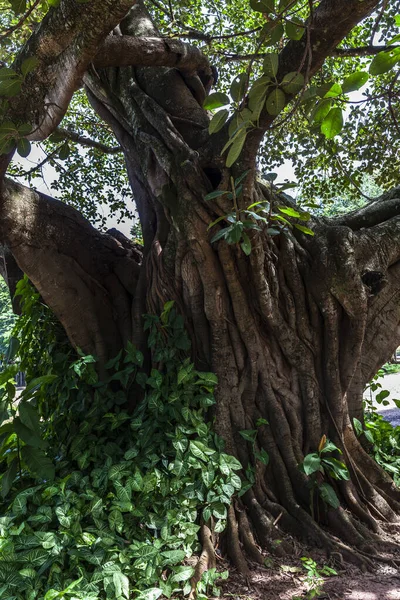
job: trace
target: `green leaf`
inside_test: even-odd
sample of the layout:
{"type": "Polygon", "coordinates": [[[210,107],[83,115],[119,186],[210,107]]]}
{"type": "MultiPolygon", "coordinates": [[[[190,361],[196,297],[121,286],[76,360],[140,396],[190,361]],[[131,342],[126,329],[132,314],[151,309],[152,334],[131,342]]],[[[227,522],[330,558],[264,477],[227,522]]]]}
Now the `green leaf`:
{"type": "Polygon", "coordinates": [[[274,12],[275,6],[275,0],[250,0],[250,6],[253,10],[258,12],[265,13],[274,12]]]}
{"type": "Polygon", "coordinates": [[[163,559],[163,564],[164,566],[169,565],[176,565],[180,563],[185,559],[186,555],[185,551],[181,550],[168,550],[170,551],[165,551],[161,552],[161,555],[163,559]]]}
{"type": "Polygon", "coordinates": [[[263,64],[263,70],[264,74],[270,78],[275,77],[278,71],[279,63],[279,55],[276,53],[267,53],[264,59],[263,64]]]}
{"type": "Polygon", "coordinates": [[[31,145],[29,141],[25,138],[23,138],[18,140],[17,145],[17,150],[18,154],[22,157],[27,157],[30,153],[31,149],[31,145]]]}
{"type": "Polygon", "coordinates": [[[3,499],[6,497],[10,490],[16,476],[18,467],[18,459],[17,457],[12,460],[6,472],[2,475],[1,482],[2,487],[1,494],[3,499]]]}
{"type": "Polygon", "coordinates": [[[278,210],[282,213],[295,218],[300,218],[301,216],[300,212],[290,207],[280,206],[279,205],[278,210]]]}
{"type": "Polygon", "coordinates": [[[332,457],[322,458],[322,464],[324,468],[329,471],[330,475],[337,479],[349,480],[350,478],[349,471],[344,463],[332,457]]]}
{"type": "Polygon", "coordinates": [[[243,232],[242,235],[242,240],[241,247],[244,253],[248,256],[251,254],[252,247],[251,244],[249,237],[246,232],[243,232]]]}
{"type": "Polygon", "coordinates": [[[397,63],[400,59],[400,49],[397,49],[389,51],[383,51],[377,54],[372,61],[369,70],[370,75],[376,76],[387,72],[391,70],[397,63]]]}
{"type": "Polygon", "coordinates": [[[247,441],[253,442],[256,440],[257,434],[257,430],[243,430],[239,431],[239,433],[243,439],[244,439],[247,441]]]}
{"type": "Polygon", "coordinates": [[[306,475],[310,475],[320,470],[321,466],[321,460],[317,453],[311,453],[307,455],[306,455],[304,459],[303,466],[304,471],[306,475]]]}
{"type": "Polygon", "coordinates": [[[8,98],[16,96],[20,93],[22,83],[20,79],[0,79],[0,95],[8,98]]]}
{"type": "Polygon", "coordinates": [[[20,347],[20,343],[17,337],[11,337],[9,341],[9,343],[5,357],[5,361],[8,363],[12,361],[16,356],[20,347]]]}
{"type": "Polygon", "coordinates": [[[66,160],[68,157],[70,153],[70,149],[68,144],[66,141],[60,148],[58,152],[58,156],[60,159],[61,160],[66,160]]]}
{"type": "Polygon", "coordinates": [[[230,104],[230,99],[225,93],[221,92],[215,92],[206,97],[202,107],[206,110],[211,110],[230,104]]]}
{"type": "Polygon", "coordinates": [[[222,453],[219,458],[219,463],[220,471],[225,475],[229,475],[233,471],[242,469],[242,465],[235,457],[222,453]]]}
{"type": "Polygon", "coordinates": [[[305,31],[305,27],[301,20],[293,16],[291,21],[286,22],[285,28],[286,34],[290,39],[296,41],[301,39],[305,31]]]}
{"type": "Polygon", "coordinates": [[[53,463],[51,461],[41,449],[37,448],[33,448],[29,446],[24,446],[21,450],[21,454],[22,458],[30,470],[41,479],[51,480],[54,479],[55,471],[53,463]]]}
{"type": "Polygon", "coordinates": [[[323,98],[333,98],[338,96],[342,94],[342,89],[341,85],[335,82],[333,83],[328,83],[321,87],[321,93],[323,94],[323,98]]]}
{"type": "Polygon", "coordinates": [[[248,75],[245,71],[234,78],[231,84],[230,90],[230,94],[234,102],[240,102],[243,98],[246,91],[248,80],[248,75]]]}
{"type": "Polygon", "coordinates": [[[224,109],[214,114],[209,124],[209,133],[212,134],[217,132],[222,129],[222,128],[226,122],[229,116],[229,110],[225,109],[224,109]]]}
{"type": "Polygon", "coordinates": [[[329,112],[322,122],[321,125],[321,131],[327,139],[331,139],[340,133],[343,127],[343,115],[341,107],[333,107],[329,112]]]}
{"type": "Polygon", "coordinates": [[[20,418],[16,417],[13,422],[15,432],[20,438],[24,442],[33,448],[44,448],[48,445],[46,441],[41,438],[39,434],[29,428],[22,423],[20,418]]]}
{"type": "Polygon", "coordinates": [[[272,116],[276,116],[282,111],[285,106],[286,102],[286,98],[284,93],[281,89],[277,88],[271,92],[267,99],[266,104],[266,108],[268,113],[272,116]]]}
{"type": "Polygon", "coordinates": [[[214,199],[225,195],[229,193],[228,191],[224,190],[216,190],[212,192],[211,192],[204,197],[205,202],[206,201],[209,201],[214,199]]]}
{"type": "Polygon", "coordinates": [[[24,425],[34,432],[39,436],[41,435],[40,418],[35,408],[30,403],[26,401],[21,401],[18,407],[19,418],[24,425]]]}
{"type": "Polygon", "coordinates": [[[11,4],[12,8],[15,13],[16,14],[20,14],[26,12],[26,0],[9,0],[11,4]]]}
{"type": "Polygon", "coordinates": [[[121,572],[118,571],[113,573],[113,582],[115,590],[116,596],[118,598],[123,597],[127,599],[129,598],[129,589],[130,589],[128,577],[121,572]]]}
{"type": "Polygon", "coordinates": [[[264,464],[264,465],[268,465],[269,463],[269,454],[263,448],[260,453],[255,452],[255,458],[264,464]]]}
{"type": "Polygon", "coordinates": [[[304,84],[304,77],[301,73],[295,72],[291,72],[286,74],[280,84],[281,87],[284,92],[290,94],[295,94],[299,92],[303,88],[304,84]]]}
{"type": "Polygon", "coordinates": [[[314,121],[318,123],[322,122],[329,112],[332,106],[333,102],[334,101],[330,98],[326,99],[322,99],[314,108],[311,113],[309,118],[310,122],[314,121]]]}
{"type": "Polygon", "coordinates": [[[182,567],[178,567],[177,571],[171,576],[171,582],[180,582],[187,581],[193,576],[194,572],[194,568],[189,566],[184,566],[182,567]]]}
{"type": "Polygon", "coordinates": [[[302,225],[296,223],[295,222],[294,227],[303,233],[307,235],[313,236],[316,234],[310,229],[302,225]]]}
{"type": "Polygon", "coordinates": [[[211,508],[213,516],[219,519],[225,519],[227,515],[227,509],[225,505],[221,502],[216,502],[211,505],[211,508]]]}
{"type": "Polygon", "coordinates": [[[235,138],[230,148],[226,161],[226,167],[229,168],[233,165],[240,155],[244,145],[246,138],[248,132],[243,128],[235,138]]]}
{"type": "Polygon", "coordinates": [[[39,64],[39,60],[35,55],[24,60],[21,66],[21,71],[24,76],[24,77],[29,73],[33,71],[38,65],[39,64]]]}
{"type": "Polygon", "coordinates": [[[340,502],[334,490],[330,484],[324,482],[319,485],[319,490],[321,497],[323,501],[331,506],[336,509],[340,506],[340,502]]]}
{"type": "Polygon", "coordinates": [[[360,89],[368,81],[369,77],[368,73],[364,71],[357,71],[348,76],[345,80],[342,85],[342,89],[343,93],[348,93],[360,89]]]}

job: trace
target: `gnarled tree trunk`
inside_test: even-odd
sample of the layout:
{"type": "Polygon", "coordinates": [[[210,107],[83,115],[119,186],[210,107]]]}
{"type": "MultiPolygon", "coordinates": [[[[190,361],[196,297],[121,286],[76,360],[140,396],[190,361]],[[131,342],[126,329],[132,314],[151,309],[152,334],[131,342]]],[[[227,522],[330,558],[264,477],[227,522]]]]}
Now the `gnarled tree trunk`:
{"type": "MultiPolygon", "coordinates": [[[[254,130],[239,161],[229,170],[219,152],[227,138],[226,128],[210,139],[208,132],[209,117],[200,105],[213,76],[208,70],[182,73],[165,67],[102,67],[88,69],[84,81],[89,99],[99,116],[110,125],[124,152],[129,177],[144,232],[143,253],[117,233],[99,234],[75,211],[50,198],[29,191],[7,180],[3,183],[0,234],[18,263],[62,322],[73,344],[105,361],[129,340],[142,344],[141,315],[145,312],[159,312],[166,301],[175,300],[192,338],[194,359],[199,369],[210,369],[218,375],[216,428],[226,442],[227,450],[237,456],[244,466],[255,466],[255,483],[229,512],[228,551],[238,566],[246,572],[245,553],[253,559],[262,560],[257,544],[281,553],[288,545],[275,542],[286,531],[364,565],[366,543],[378,542],[381,522],[399,522],[400,494],[387,474],[369,457],[353,430],[352,418],[362,419],[362,390],[371,377],[399,344],[400,302],[400,192],[393,191],[355,213],[335,219],[312,218],[313,238],[295,230],[272,237],[265,231],[250,230],[251,252],[247,257],[238,244],[229,246],[224,240],[210,244],[209,224],[233,210],[228,195],[206,202],[204,196],[214,189],[230,190],[231,180],[249,169],[237,207],[238,211],[264,198],[273,206],[292,205],[291,200],[256,181],[254,147],[261,132],[254,130]],[[331,481],[342,504],[337,511],[321,503],[318,511],[311,511],[309,478],[298,468],[308,453],[316,451],[324,434],[339,448],[350,473],[350,481],[331,481]],[[268,466],[256,460],[251,446],[239,432],[257,429],[256,451],[266,450],[271,458],[268,466]]],[[[135,5],[114,35],[157,37],[157,32],[141,4],[135,5]]],[[[369,11],[375,3],[356,3],[357,10],[369,11]]],[[[321,59],[315,54],[311,72],[319,68],[321,59]]],[[[290,47],[280,68],[295,55],[290,47]]],[[[349,15],[348,29],[359,15],[349,15]]]]}

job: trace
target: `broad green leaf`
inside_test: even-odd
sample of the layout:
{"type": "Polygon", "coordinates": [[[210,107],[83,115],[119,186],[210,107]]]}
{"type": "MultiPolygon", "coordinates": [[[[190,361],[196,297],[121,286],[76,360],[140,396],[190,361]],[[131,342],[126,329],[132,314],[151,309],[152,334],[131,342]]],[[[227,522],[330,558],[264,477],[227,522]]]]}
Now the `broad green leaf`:
{"type": "Polygon", "coordinates": [[[225,93],[221,92],[215,92],[206,97],[202,107],[206,110],[211,110],[230,104],[230,99],[225,93]]]}
{"type": "Polygon", "coordinates": [[[226,108],[214,114],[209,124],[209,133],[212,134],[217,132],[222,129],[222,128],[226,122],[229,116],[229,112],[226,108]]]}
{"type": "Polygon", "coordinates": [[[242,234],[242,238],[241,247],[244,253],[248,256],[251,254],[252,247],[251,244],[249,237],[246,232],[243,232],[242,234]]]}
{"type": "Polygon", "coordinates": [[[257,430],[240,430],[239,433],[243,439],[248,440],[246,441],[254,442],[257,436],[257,430]]]}
{"type": "Polygon", "coordinates": [[[330,98],[320,100],[311,113],[309,119],[311,122],[314,121],[318,123],[322,122],[329,112],[332,106],[333,102],[334,101],[330,98]]]}
{"type": "Polygon", "coordinates": [[[16,417],[13,422],[15,432],[20,438],[20,439],[31,447],[36,449],[39,448],[44,448],[48,445],[47,442],[40,437],[40,434],[32,430],[22,423],[21,419],[18,417],[16,417]]]}
{"type": "Polygon", "coordinates": [[[6,497],[10,490],[16,476],[18,467],[18,459],[17,457],[12,460],[6,472],[2,475],[1,482],[1,495],[3,499],[6,497]]]}
{"type": "Polygon", "coordinates": [[[121,572],[113,572],[113,582],[117,598],[122,597],[128,599],[129,597],[129,589],[130,589],[128,577],[121,572]]]}
{"type": "Polygon", "coordinates": [[[285,106],[286,102],[286,98],[284,93],[281,89],[277,88],[271,92],[266,101],[266,108],[268,113],[272,116],[276,116],[282,111],[285,106]]]}
{"type": "Polygon", "coordinates": [[[20,79],[0,79],[0,96],[4,96],[4,97],[8,98],[16,96],[20,92],[22,83],[20,79]]]}
{"type": "Polygon", "coordinates": [[[229,193],[228,191],[224,190],[216,190],[206,195],[204,198],[205,201],[209,201],[214,199],[225,195],[229,193]]]}
{"type": "Polygon", "coordinates": [[[11,4],[12,8],[15,13],[16,14],[20,14],[26,12],[26,8],[27,4],[26,5],[26,0],[9,0],[11,4]]]}
{"type": "Polygon", "coordinates": [[[17,145],[17,150],[18,154],[22,157],[27,157],[30,153],[31,149],[31,145],[29,141],[25,138],[22,138],[18,140],[17,145]]]}
{"type": "Polygon", "coordinates": [[[331,506],[336,509],[340,506],[340,502],[334,490],[330,484],[324,482],[319,485],[319,490],[321,497],[323,501],[331,506]]]}
{"type": "Polygon", "coordinates": [[[345,80],[342,85],[342,89],[343,93],[348,93],[360,89],[368,81],[369,77],[368,73],[364,71],[357,71],[348,76],[345,80]]]}
{"type": "Polygon", "coordinates": [[[70,153],[70,149],[68,144],[66,141],[60,148],[58,152],[58,156],[60,159],[61,160],[66,160],[68,157],[70,153]]]}
{"type": "Polygon", "coordinates": [[[301,214],[301,213],[294,209],[290,207],[280,206],[278,206],[278,210],[282,213],[295,218],[300,218],[301,214]]]}
{"type": "Polygon", "coordinates": [[[266,76],[270,78],[275,77],[278,71],[279,63],[279,55],[276,53],[267,53],[264,59],[263,64],[263,71],[266,76]]]}
{"type": "Polygon", "coordinates": [[[5,361],[8,363],[14,359],[15,358],[20,347],[20,341],[15,337],[11,337],[9,341],[9,343],[5,357],[5,361]]]}
{"type": "Polygon", "coordinates": [[[35,408],[30,403],[26,401],[21,401],[18,407],[19,418],[24,425],[34,432],[39,436],[41,435],[40,418],[35,408]]]}
{"type": "Polygon", "coordinates": [[[322,122],[321,125],[321,131],[327,139],[331,139],[340,133],[343,127],[343,115],[341,107],[333,107],[329,112],[322,122]]]}
{"type": "Polygon", "coordinates": [[[307,235],[313,236],[315,235],[314,231],[309,228],[304,226],[297,223],[296,224],[295,222],[294,227],[303,233],[307,235]]]}
{"type": "Polygon", "coordinates": [[[247,133],[246,129],[242,129],[236,137],[231,146],[227,156],[226,163],[226,167],[229,168],[233,165],[240,155],[244,145],[246,139],[247,133]]]}
{"type": "Polygon", "coordinates": [[[225,519],[227,515],[227,510],[226,506],[222,503],[221,502],[217,502],[212,504],[210,508],[211,508],[213,516],[219,519],[225,519]]]}
{"type": "Polygon", "coordinates": [[[266,452],[263,448],[260,453],[256,452],[254,457],[265,465],[268,465],[270,460],[268,452],[266,452]]]}
{"type": "Polygon", "coordinates": [[[304,459],[303,466],[304,471],[306,475],[310,475],[320,470],[321,466],[321,460],[317,453],[311,453],[307,455],[306,455],[304,459]]]}
{"type": "Polygon", "coordinates": [[[39,60],[35,55],[24,60],[21,66],[21,71],[24,76],[31,72],[36,68],[39,63],[39,60]]]}
{"type": "Polygon", "coordinates": [[[284,92],[290,94],[295,94],[299,92],[303,88],[304,84],[304,77],[301,73],[295,72],[291,72],[286,74],[280,84],[281,87],[284,92]]]}
{"type": "Polygon", "coordinates": [[[239,102],[243,99],[246,89],[248,82],[248,75],[245,71],[234,78],[231,84],[230,90],[230,94],[234,102],[239,102]]]}
{"type": "Polygon", "coordinates": [[[180,582],[187,581],[193,576],[194,572],[194,568],[189,566],[184,566],[182,567],[178,567],[176,571],[171,577],[171,582],[180,582]]]}
{"type": "Polygon", "coordinates": [[[265,13],[274,12],[275,6],[275,0],[250,0],[250,6],[253,10],[258,12],[265,13]]]}
{"type": "Polygon", "coordinates": [[[52,462],[41,449],[37,448],[33,448],[29,446],[24,446],[21,450],[22,458],[30,470],[41,479],[51,480],[54,479],[55,470],[52,462]]]}
{"type": "Polygon", "coordinates": [[[341,85],[335,82],[333,83],[328,83],[321,86],[320,91],[320,95],[321,93],[323,98],[334,98],[342,94],[342,89],[341,85]]]}
{"type": "Polygon", "coordinates": [[[6,67],[1,67],[0,70],[0,81],[7,79],[19,79],[19,76],[17,72],[10,68],[6,67]]]}
{"type": "Polygon", "coordinates": [[[305,32],[305,27],[301,20],[296,18],[297,17],[292,17],[290,21],[286,22],[285,28],[286,34],[290,39],[296,41],[301,39],[305,32]]]}
{"type": "Polygon", "coordinates": [[[163,565],[175,565],[180,563],[185,559],[186,555],[185,551],[181,550],[168,550],[170,551],[165,551],[161,552],[161,554],[163,561],[163,565]]]}
{"type": "Polygon", "coordinates": [[[397,63],[400,59],[400,49],[397,49],[389,51],[383,51],[377,54],[372,61],[369,70],[370,75],[376,76],[387,72],[391,70],[397,63]]]}

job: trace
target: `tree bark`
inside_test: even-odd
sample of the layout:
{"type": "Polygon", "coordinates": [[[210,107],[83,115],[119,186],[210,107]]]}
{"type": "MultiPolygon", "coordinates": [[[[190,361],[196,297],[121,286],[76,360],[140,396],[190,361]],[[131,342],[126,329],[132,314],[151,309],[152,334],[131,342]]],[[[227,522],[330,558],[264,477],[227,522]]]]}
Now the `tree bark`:
{"type": "MultiPolygon", "coordinates": [[[[289,229],[272,238],[266,231],[249,231],[252,251],[247,257],[238,244],[210,243],[210,223],[233,210],[226,195],[208,203],[203,199],[212,189],[230,190],[230,181],[248,169],[238,210],[264,198],[275,207],[292,201],[256,182],[254,142],[261,133],[256,131],[242,158],[229,171],[218,153],[226,131],[213,138],[208,135],[209,117],[200,105],[207,83],[198,73],[185,74],[163,67],[127,67],[88,70],[84,77],[88,97],[98,115],[110,125],[125,156],[127,170],[143,229],[143,254],[116,234],[100,235],[74,210],[7,180],[2,185],[0,212],[0,237],[65,327],[73,344],[98,356],[102,364],[129,340],[142,345],[141,314],[159,312],[166,301],[175,300],[193,340],[193,357],[198,368],[214,370],[219,380],[215,418],[217,432],[225,439],[227,451],[255,470],[255,484],[229,512],[228,551],[241,570],[247,570],[244,554],[260,560],[258,546],[282,553],[290,546],[283,534],[291,533],[364,566],[369,563],[364,549],[374,541],[372,551],[379,552],[379,532],[385,522],[399,522],[400,494],[389,477],[364,450],[353,429],[352,418],[362,419],[362,390],[369,379],[400,343],[400,236],[399,232],[400,194],[395,190],[356,213],[335,219],[310,219],[314,237],[289,229]],[[336,511],[317,500],[317,511],[312,510],[308,477],[298,468],[308,453],[316,451],[324,434],[336,444],[350,472],[350,481],[330,481],[342,503],[336,511]],[[244,430],[257,430],[255,449],[269,452],[269,465],[256,460],[252,447],[239,433],[244,430]]],[[[121,22],[115,36],[158,37],[157,30],[139,2],[121,22]]],[[[367,15],[377,2],[348,2],[341,2],[345,35],[356,17],[347,7],[367,15]]],[[[320,3],[320,20],[331,19],[335,3],[326,0],[320,3]]],[[[332,45],[325,39],[324,52],[329,53],[332,45]]],[[[341,36],[335,28],[335,45],[341,36]]]]}

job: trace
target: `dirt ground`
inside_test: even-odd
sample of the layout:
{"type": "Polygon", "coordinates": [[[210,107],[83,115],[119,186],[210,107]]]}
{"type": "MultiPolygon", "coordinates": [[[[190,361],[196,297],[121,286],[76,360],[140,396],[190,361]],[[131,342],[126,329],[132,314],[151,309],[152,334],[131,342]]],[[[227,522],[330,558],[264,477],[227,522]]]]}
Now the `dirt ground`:
{"type": "MultiPolygon", "coordinates": [[[[307,595],[309,590],[302,572],[295,573],[278,568],[266,569],[257,566],[252,572],[252,580],[248,582],[238,574],[231,570],[229,579],[222,588],[220,598],[228,600],[306,600],[312,597],[307,595]]],[[[400,573],[398,568],[380,568],[376,573],[362,573],[358,570],[338,570],[338,575],[326,578],[319,594],[314,596],[314,600],[400,600],[400,573]]]]}

